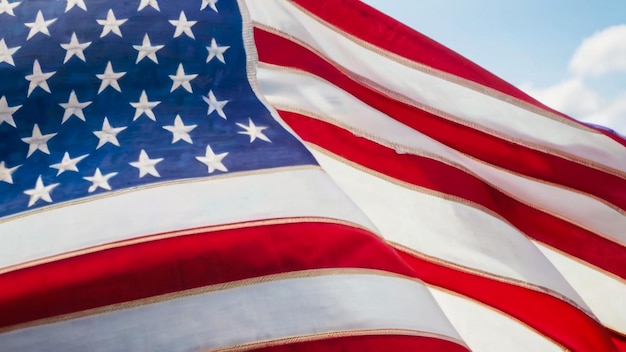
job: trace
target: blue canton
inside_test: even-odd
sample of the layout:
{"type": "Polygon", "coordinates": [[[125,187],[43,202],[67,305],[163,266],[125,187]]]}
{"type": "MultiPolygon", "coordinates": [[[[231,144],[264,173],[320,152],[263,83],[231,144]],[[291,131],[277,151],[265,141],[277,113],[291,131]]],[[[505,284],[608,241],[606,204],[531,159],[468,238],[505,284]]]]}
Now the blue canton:
{"type": "Polygon", "coordinates": [[[32,209],[108,192],[154,183],[184,178],[199,178],[227,173],[316,163],[308,151],[276,122],[254,93],[248,81],[247,64],[242,32],[242,18],[236,1],[218,0],[174,1],[143,0],[123,1],[97,0],[27,0],[15,2],[0,0],[0,218],[32,209]]]}

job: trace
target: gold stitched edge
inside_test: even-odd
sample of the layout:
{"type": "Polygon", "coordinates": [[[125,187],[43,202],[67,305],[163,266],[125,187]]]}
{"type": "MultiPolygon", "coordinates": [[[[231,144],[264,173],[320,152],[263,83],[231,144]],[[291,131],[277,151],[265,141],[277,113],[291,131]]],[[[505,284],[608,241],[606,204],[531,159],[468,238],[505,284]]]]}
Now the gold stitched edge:
{"type": "Polygon", "coordinates": [[[548,288],[516,279],[495,274],[489,272],[455,263],[439,258],[431,256],[409,247],[392,241],[387,241],[388,244],[396,249],[414,256],[454,270],[471,274],[492,280],[527,289],[554,297],[566,303],[583,312],[598,323],[601,323],[599,321],[591,311],[586,308],[581,306],[570,298],[558,292],[548,288]]]}
{"type": "MultiPolygon", "coordinates": [[[[437,159],[448,164],[454,164],[455,167],[461,167],[460,165],[440,158],[434,154],[430,153],[418,152],[414,149],[388,141],[370,134],[354,126],[349,126],[327,115],[321,115],[302,108],[286,104],[278,103],[273,105],[276,109],[290,111],[307,115],[343,128],[361,136],[366,136],[370,139],[394,149],[412,153],[412,154],[425,156],[433,159],[437,159]]],[[[621,215],[626,216],[626,210],[621,208],[607,200],[595,195],[573,188],[538,178],[529,176],[485,161],[459,150],[455,149],[459,154],[475,161],[502,171],[525,179],[579,194],[593,199],[616,211],[621,215]]],[[[308,77],[327,85],[335,86],[333,84],[317,76],[302,70],[275,65],[262,62],[257,66],[270,70],[308,77]]],[[[418,133],[423,134],[418,130],[414,130],[418,133]]],[[[547,212],[545,209],[541,211],[547,212]]],[[[606,238],[611,240],[611,237],[606,238]]],[[[468,170],[467,172],[472,173],[468,170]]]]}
{"type": "Polygon", "coordinates": [[[401,279],[410,281],[419,284],[425,284],[418,279],[387,271],[374,269],[356,268],[329,268],[327,269],[314,269],[279,273],[226,282],[154,296],[113,304],[36,320],[4,327],[0,328],[0,334],[6,333],[11,331],[56,323],[102,314],[149,305],[172,300],[209,293],[250,286],[271,282],[315,277],[341,275],[371,275],[401,279]]]}
{"type": "MultiPolygon", "coordinates": [[[[478,92],[550,119],[570,126],[580,130],[600,135],[604,135],[603,133],[575,119],[569,119],[525,101],[476,82],[454,75],[406,58],[402,56],[376,46],[342,30],[306,9],[291,0],[286,0],[308,16],[323,26],[334,32],[335,32],[365,49],[376,53],[409,68],[422,72],[478,92]]],[[[622,178],[626,178],[626,172],[620,170],[616,170],[622,178]]],[[[361,78],[366,82],[371,81],[365,77],[354,75],[361,78]]],[[[511,85],[514,88],[519,90],[524,94],[529,95],[518,88],[511,85]]],[[[510,84],[495,75],[494,76],[508,84],[510,84]]],[[[468,61],[474,63],[461,55],[460,56],[468,61]]],[[[286,37],[292,37],[289,34],[285,33],[286,37]]],[[[293,37],[298,42],[300,42],[298,38],[293,37]]],[[[302,42],[307,48],[308,44],[302,42]]],[[[452,50],[444,46],[447,50],[454,51],[452,50]]],[[[278,34],[283,33],[277,30],[278,34]]],[[[338,64],[337,68],[342,68],[338,64]]],[[[493,74],[485,69],[488,73],[493,74]]],[[[318,51],[311,49],[318,53],[318,51]]],[[[322,58],[326,57],[321,55],[322,58]]]]}
{"type": "MultiPolygon", "coordinates": [[[[524,101],[484,85],[432,67],[422,63],[414,61],[377,46],[345,31],[328,22],[291,0],[286,0],[292,5],[323,26],[358,45],[368,50],[378,54],[409,68],[425,73],[479,92],[510,104],[516,105],[526,110],[530,110],[529,108],[537,109],[540,115],[585,131],[600,134],[597,130],[583,124],[575,122],[558,115],[537,107],[524,101]]],[[[474,64],[474,62],[459,54],[464,59],[474,64]]],[[[489,73],[493,74],[479,65],[478,66],[489,73]]],[[[446,49],[453,51],[452,49],[442,45],[446,49]]],[[[391,33],[395,30],[387,28],[391,33]]],[[[500,77],[493,75],[498,79],[502,80],[500,77]]]]}
{"type": "Polygon", "coordinates": [[[267,225],[273,225],[303,223],[315,223],[337,224],[360,229],[372,234],[382,239],[381,235],[373,229],[345,220],[322,217],[290,217],[288,218],[281,218],[249,221],[237,223],[213,225],[196,228],[180,230],[165,233],[150,235],[113,242],[59,254],[6,267],[0,269],[0,275],[10,272],[79,256],[111,249],[183,236],[193,235],[205,232],[214,232],[228,230],[248,228],[267,225]]]}
{"type": "Polygon", "coordinates": [[[624,332],[618,331],[610,327],[607,328],[610,330],[611,330],[611,332],[621,337],[621,338],[626,339],[626,333],[624,332]]]}
{"type": "Polygon", "coordinates": [[[619,276],[585,261],[579,258],[561,250],[555,247],[549,245],[543,242],[532,239],[531,240],[535,246],[541,246],[553,251],[569,259],[594,271],[596,271],[618,282],[626,287],[626,279],[619,276]]]}
{"type": "Polygon", "coordinates": [[[508,224],[526,237],[530,239],[527,235],[520,231],[507,220],[500,215],[481,205],[467,200],[463,198],[446,193],[437,191],[396,179],[385,174],[365,167],[352,161],[341,157],[325,149],[314,144],[307,143],[308,147],[321,153],[339,162],[350,166],[354,168],[377,178],[379,178],[406,189],[414,191],[461,204],[477,209],[490,215],[508,224]]]}
{"type": "MultiPolygon", "coordinates": [[[[466,126],[507,141],[514,143],[571,161],[621,178],[626,179],[626,171],[619,170],[557,149],[553,149],[543,145],[506,135],[498,131],[458,117],[423,104],[399,93],[385,88],[366,78],[352,72],[323,55],[319,51],[295,37],[272,27],[253,21],[254,26],[292,41],[310,50],[355,81],[363,84],[404,103],[424,110],[461,125],[466,126]]],[[[324,21],[315,15],[302,8],[297,4],[292,4],[322,25],[367,49],[417,71],[439,78],[475,91],[549,119],[565,124],[580,130],[603,136],[599,131],[580,123],[575,122],[536,107],[530,104],[479,84],[412,61],[372,45],[343,31],[324,21]]]]}
{"type": "MultiPolygon", "coordinates": [[[[480,205],[458,197],[424,188],[407,183],[366,168],[349,160],[340,157],[314,144],[310,144],[309,147],[338,161],[368,174],[385,180],[398,186],[439,198],[469,206],[489,214],[512,226],[517,232],[523,235],[533,243],[539,243],[544,246],[550,248],[579,263],[611,278],[626,286],[626,280],[608,271],[530,237],[516,228],[500,215],[492,212],[488,209],[480,205]]],[[[457,264],[433,257],[392,241],[385,240],[388,244],[398,249],[401,247],[406,248],[405,252],[410,252],[418,257],[429,258],[428,260],[435,261],[442,265],[453,267],[458,270],[464,271],[484,277],[531,289],[547,294],[564,301],[580,310],[584,311],[588,315],[598,321],[593,312],[582,307],[572,300],[557,292],[544,287],[527,283],[528,287],[525,286],[523,281],[505,277],[457,264]]],[[[620,330],[601,321],[601,324],[619,333],[620,330]]],[[[550,259],[542,254],[542,256],[556,268],[550,259]]],[[[567,279],[557,268],[557,272],[567,281],[567,279]]]]}
{"type": "Polygon", "coordinates": [[[479,210],[498,219],[507,224],[525,237],[530,240],[531,238],[512,224],[500,214],[489,209],[479,204],[457,196],[427,188],[396,179],[385,174],[365,167],[352,161],[341,157],[329,151],[314,144],[309,144],[309,148],[316,150],[325,155],[336,160],[341,163],[345,164],[370,175],[384,180],[406,189],[414,191],[457,203],[479,210]]]}
{"type": "Polygon", "coordinates": [[[4,217],[0,219],[0,224],[38,214],[58,209],[99,200],[150,189],[173,186],[183,184],[199,183],[211,181],[216,181],[241,177],[248,177],[252,175],[262,175],[278,173],[289,171],[295,171],[316,169],[323,170],[317,165],[312,164],[310,165],[302,165],[279,167],[254,170],[237,172],[232,172],[216,175],[201,177],[181,179],[160,182],[111,191],[98,195],[90,196],[70,201],[52,204],[39,208],[17,214],[4,217]]]}
{"type": "Polygon", "coordinates": [[[569,352],[571,351],[559,342],[551,338],[525,322],[513,316],[490,305],[486,304],[471,297],[462,294],[455,291],[450,290],[446,288],[427,283],[424,284],[431,290],[440,291],[452,296],[465,300],[472,302],[484,308],[497,314],[505,317],[525,327],[529,330],[551,342],[557,346],[562,349],[563,352],[569,352]]]}
{"type": "Polygon", "coordinates": [[[336,338],[345,337],[354,337],[374,335],[398,335],[433,338],[443,340],[457,344],[467,348],[469,351],[469,347],[464,342],[445,335],[420,330],[398,329],[361,329],[357,330],[352,330],[336,331],[324,333],[311,334],[272,339],[262,341],[247,343],[224,347],[205,349],[200,350],[199,352],[220,352],[224,351],[235,352],[241,352],[255,349],[292,344],[297,343],[336,338]]]}
{"type": "MultiPolygon", "coordinates": [[[[590,226],[581,222],[544,207],[531,203],[520,196],[490,182],[476,173],[464,169],[462,170],[471,174],[484,182],[494,189],[524,205],[564,221],[596,235],[610,242],[626,247],[626,243],[620,239],[607,234],[599,230],[594,229],[590,226]]],[[[462,153],[465,156],[475,161],[484,165],[527,180],[565,191],[575,193],[599,202],[616,212],[621,216],[626,216],[626,211],[611,203],[603,199],[592,194],[587,193],[574,188],[564,186],[560,184],[551,182],[521,174],[493,164],[488,163],[480,159],[474,158],[473,156],[462,153]]]]}
{"type": "MultiPolygon", "coordinates": [[[[276,108],[280,110],[295,112],[330,124],[386,147],[400,152],[432,159],[453,167],[475,177],[499,192],[524,205],[552,216],[592,233],[610,242],[626,247],[626,243],[614,237],[580,222],[530,202],[492,183],[477,173],[460,164],[433,153],[405,146],[374,135],[366,131],[342,122],[330,116],[313,112],[294,106],[283,104],[275,104],[276,108]]],[[[486,162],[457,150],[460,155],[471,159],[481,164],[529,181],[535,182],[590,198],[603,204],[615,211],[620,215],[626,215],[626,211],[603,199],[576,189],[521,174],[486,162]]],[[[260,67],[267,67],[273,69],[277,67],[279,71],[291,72],[319,80],[319,77],[301,71],[265,64],[260,67]]],[[[480,206],[480,209],[494,215],[492,211],[480,206]]],[[[379,173],[379,177],[391,180],[388,176],[379,173]]],[[[315,144],[308,142],[304,142],[310,147],[315,144]]],[[[497,216],[508,223],[501,215],[497,216]]],[[[323,149],[321,146],[314,149],[323,149]]]]}
{"type": "MultiPolygon", "coordinates": [[[[373,176],[407,189],[457,203],[474,208],[498,219],[512,227],[516,231],[532,242],[537,242],[550,248],[555,248],[545,243],[531,237],[521,231],[500,214],[492,211],[479,204],[472,202],[460,197],[441,192],[436,191],[399,180],[382,173],[369,169],[359,164],[343,158],[323,148],[311,143],[307,143],[308,147],[321,153],[330,158],[373,176]]],[[[609,271],[594,265],[576,257],[557,250],[557,251],[565,254],[578,262],[604,274],[615,279],[620,282],[626,284],[626,280],[609,271]]]]}
{"type": "MultiPolygon", "coordinates": [[[[387,240],[385,241],[393,247],[408,253],[428,260],[453,269],[470,273],[480,276],[544,293],[564,301],[582,311],[594,319],[597,320],[592,312],[569,298],[551,289],[529,283],[523,281],[486,272],[479,269],[469,267],[451,262],[425,254],[416,250],[392,241],[387,240]]],[[[458,197],[424,188],[403,182],[372,170],[366,168],[349,160],[340,157],[322,148],[312,145],[312,149],[318,150],[329,157],[373,176],[378,177],[395,184],[408,189],[472,207],[490,214],[509,224],[511,224],[499,215],[495,214],[479,205],[458,197]]],[[[526,236],[522,231],[516,230],[532,242],[533,238],[526,236]]],[[[509,225],[516,229],[514,225],[509,225]]]]}
{"type": "Polygon", "coordinates": [[[250,85],[257,98],[268,111],[273,118],[277,122],[289,133],[295,138],[302,143],[302,139],[293,131],[289,125],[285,123],[275,109],[269,102],[266,97],[262,92],[257,76],[257,69],[259,65],[258,51],[257,51],[253,33],[254,25],[246,4],[246,0],[237,0],[240,12],[242,16],[243,24],[243,33],[244,49],[246,53],[247,63],[247,77],[250,85]]]}
{"type": "MultiPolygon", "coordinates": [[[[458,151],[464,156],[484,165],[488,166],[506,173],[514,175],[524,179],[567,191],[581,195],[592,199],[612,209],[622,216],[626,216],[626,210],[598,196],[582,191],[579,189],[570,187],[557,183],[548,181],[538,178],[529,176],[485,161],[468,154],[458,151]]],[[[536,207],[529,203],[524,202],[520,199],[515,198],[519,201],[544,212],[550,212],[537,207],[536,207]]],[[[612,241],[620,243],[617,239],[612,240],[612,241]]],[[[582,225],[578,226],[588,229],[582,225]]],[[[610,241],[612,237],[607,237],[610,241]]],[[[621,245],[626,246],[626,242],[621,245]]],[[[589,231],[594,232],[593,230],[589,229],[589,231]]],[[[568,222],[576,223],[568,220],[568,222]]]]}

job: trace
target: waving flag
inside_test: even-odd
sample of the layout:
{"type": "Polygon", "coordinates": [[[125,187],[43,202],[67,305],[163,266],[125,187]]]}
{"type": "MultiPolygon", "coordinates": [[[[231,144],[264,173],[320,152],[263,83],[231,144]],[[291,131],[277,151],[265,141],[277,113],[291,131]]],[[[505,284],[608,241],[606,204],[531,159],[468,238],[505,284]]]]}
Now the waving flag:
{"type": "Polygon", "coordinates": [[[0,186],[0,351],[82,351],[89,350],[188,351],[255,348],[296,343],[314,349],[328,339],[333,346],[384,345],[430,346],[443,350],[466,350],[463,343],[424,285],[414,280],[413,270],[373,232],[371,223],[331,181],[305,147],[276,121],[260,98],[255,81],[255,60],[251,24],[241,13],[244,5],[233,1],[123,1],[36,1],[2,2],[0,34],[1,63],[0,186]]]}
{"type": "Polygon", "coordinates": [[[162,350],[167,351],[260,350],[423,350],[434,351],[541,350],[604,351],[625,350],[626,142],[609,132],[593,129],[548,109],[459,56],[357,1],[202,0],[194,1],[0,1],[0,351],[162,350]]]}
{"type": "Polygon", "coordinates": [[[263,92],[287,123],[308,144],[324,168],[372,220],[386,240],[414,266],[419,277],[432,286],[439,303],[470,347],[480,350],[492,347],[501,335],[503,345],[495,350],[540,350],[549,346],[523,345],[540,335],[555,343],[554,350],[611,350],[604,335],[609,334],[618,348],[625,349],[626,315],[625,294],[626,192],[626,142],[611,132],[593,129],[548,109],[513,87],[442,46],[357,1],[276,1],[248,1],[260,60],[259,81],[263,92]],[[475,302],[483,308],[496,308],[502,316],[480,319],[475,302]],[[514,320],[518,327],[502,327],[504,315],[514,320]]]}

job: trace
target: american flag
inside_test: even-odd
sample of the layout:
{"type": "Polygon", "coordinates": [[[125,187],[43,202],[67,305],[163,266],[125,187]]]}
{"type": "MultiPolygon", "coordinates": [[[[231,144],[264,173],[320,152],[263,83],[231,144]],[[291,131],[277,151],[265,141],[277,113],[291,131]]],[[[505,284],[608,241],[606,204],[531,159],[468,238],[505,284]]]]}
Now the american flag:
{"type": "Polygon", "coordinates": [[[268,168],[314,164],[313,160],[297,141],[274,121],[249,85],[241,28],[241,19],[235,3],[223,4],[220,13],[208,5],[202,10],[195,2],[161,3],[150,1],[130,4],[99,1],[87,4],[83,1],[54,2],[54,6],[38,1],[8,3],[2,15],[2,76],[0,105],[2,110],[1,152],[3,183],[1,216],[9,216],[30,210],[127,188],[143,187],[150,184],[268,168]]]}
{"type": "Polygon", "coordinates": [[[626,351],[626,250],[626,142],[610,131],[588,127],[546,107],[462,57],[355,0],[127,1],[79,0],[0,0],[0,315],[0,351],[124,351],[305,350],[550,351],[626,351]]]}

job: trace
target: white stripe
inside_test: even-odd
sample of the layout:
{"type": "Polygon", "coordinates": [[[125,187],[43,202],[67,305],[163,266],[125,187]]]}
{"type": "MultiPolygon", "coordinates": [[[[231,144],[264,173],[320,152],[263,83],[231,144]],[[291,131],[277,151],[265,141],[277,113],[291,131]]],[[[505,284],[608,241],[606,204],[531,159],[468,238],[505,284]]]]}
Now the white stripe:
{"type": "Polygon", "coordinates": [[[472,351],[489,352],[499,352],[503,351],[512,352],[560,352],[564,350],[545,337],[530,329],[526,326],[495,310],[467,299],[430,287],[431,291],[439,305],[472,351]]]}
{"type": "Polygon", "coordinates": [[[474,90],[408,67],[386,57],[366,49],[335,31],[311,18],[289,2],[278,0],[247,0],[247,4],[253,20],[283,32],[307,44],[333,61],[355,73],[417,102],[462,119],[473,126],[477,124],[505,135],[514,140],[523,140],[532,147],[539,145],[557,150],[567,155],[573,155],[626,172],[626,148],[604,135],[574,127],[548,118],[474,90]]]}
{"type": "Polygon", "coordinates": [[[259,82],[268,100],[278,108],[302,110],[312,113],[320,118],[329,117],[337,121],[354,133],[394,148],[408,152],[414,151],[438,156],[455,164],[460,165],[473,172],[482,179],[525,203],[554,214],[573,223],[584,227],[620,244],[626,244],[626,217],[597,199],[582,194],[524,178],[482,163],[438,142],[370,107],[359,100],[327,82],[303,72],[285,70],[265,65],[258,69],[259,82]]]}
{"type": "Polygon", "coordinates": [[[555,266],[572,286],[577,291],[603,324],[626,335],[626,282],[609,276],[584,264],[578,262],[539,243],[535,243],[544,254],[555,266]]]}
{"type": "Polygon", "coordinates": [[[39,326],[13,331],[0,335],[0,346],[6,351],[39,351],[43,349],[55,351],[197,351],[205,349],[225,347],[253,342],[316,334],[374,329],[399,329],[439,335],[460,341],[459,336],[447,320],[429,292],[423,284],[407,279],[369,274],[342,274],[271,281],[191,296],[39,326]]]}
{"type": "Polygon", "coordinates": [[[371,224],[354,205],[336,186],[323,171],[317,168],[295,169],[200,180],[177,184],[164,185],[121,193],[107,197],[55,208],[0,223],[0,268],[89,247],[142,236],[198,227],[267,219],[294,217],[325,217],[347,221],[371,228],[371,224]]]}
{"type": "Polygon", "coordinates": [[[386,239],[434,257],[489,273],[526,282],[553,290],[572,300],[582,307],[586,307],[578,295],[567,283],[553,266],[527,238],[508,224],[475,208],[462,204],[402,187],[349,166],[318,152],[313,152],[318,161],[338,184],[373,222],[386,239]]]}

